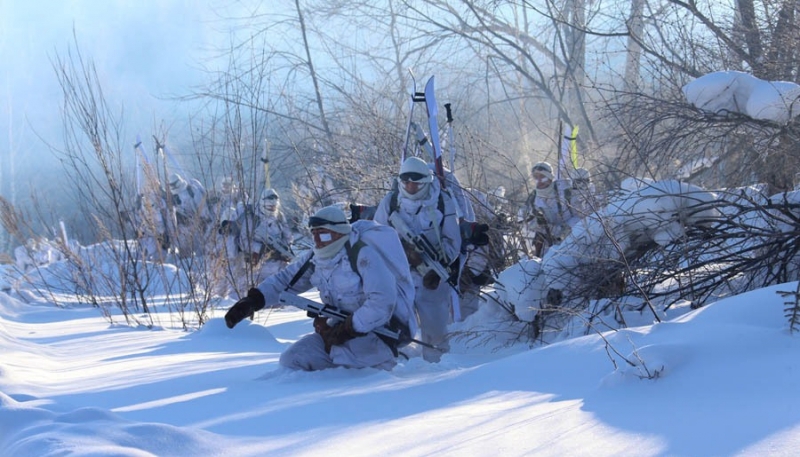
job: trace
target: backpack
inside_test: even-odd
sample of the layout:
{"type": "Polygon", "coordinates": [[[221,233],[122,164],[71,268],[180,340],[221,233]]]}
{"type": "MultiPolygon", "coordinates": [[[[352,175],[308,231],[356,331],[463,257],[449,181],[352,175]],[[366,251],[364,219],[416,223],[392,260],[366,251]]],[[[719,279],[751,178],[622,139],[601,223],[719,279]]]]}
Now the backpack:
{"type": "MultiPolygon", "coordinates": [[[[395,353],[397,347],[404,346],[411,342],[418,329],[414,308],[415,290],[408,262],[398,234],[392,227],[380,224],[372,220],[357,220],[351,224],[352,231],[349,239],[345,246],[352,271],[361,276],[357,267],[357,259],[361,248],[368,245],[377,251],[384,260],[396,279],[397,301],[393,315],[388,325],[390,329],[400,332],[400,338],[398,342],[384,340],[395,353]]],[[[313,271],[312,254],[290,281],[286,288],[287,291],[309,270],[313,271]]]]}
{"type": "Polygon", "coordinates": [[[372,220],[359,220],[351,223],[352,231],[350,241],[346,245],[347,253],[353,271],[360,275],[357,268],[358,253],[363,246],[368,245],[377,251],[384,260],[396,279],[397,295],[397,303],[393,314],[400,322],[408,327],[409,337],[413,337],[417,330],[414,308],[415,290],[407,258],[398,234],[392,227],[380,224],[372,220]]]}

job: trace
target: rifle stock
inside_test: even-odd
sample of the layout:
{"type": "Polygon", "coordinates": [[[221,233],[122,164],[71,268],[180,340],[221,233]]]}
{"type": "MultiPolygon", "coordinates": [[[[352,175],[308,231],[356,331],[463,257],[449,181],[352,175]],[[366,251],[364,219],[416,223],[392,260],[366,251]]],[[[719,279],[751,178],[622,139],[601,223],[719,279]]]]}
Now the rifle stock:
{"type": "MultiPolygon", "coordinates": [[[[279,296],[279,303],[286,305],[290,305],[305,310],[309,313],[328,318],[335,318],[343,320],[347,318],[349,314],[321,303],[287,292],[282,292],[279,296]]],[[[400,333],[383,326],[372,329],[371,331],[377,334],[396,340],[400,340],[400,333]]]]}

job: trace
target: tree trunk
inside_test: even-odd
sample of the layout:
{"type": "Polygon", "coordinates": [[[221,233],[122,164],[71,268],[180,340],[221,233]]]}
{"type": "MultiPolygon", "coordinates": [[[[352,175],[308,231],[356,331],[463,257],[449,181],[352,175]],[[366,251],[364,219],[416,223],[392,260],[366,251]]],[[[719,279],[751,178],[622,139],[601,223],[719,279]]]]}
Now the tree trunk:
{"type": "Polygon", "coordinates": [[[753,70],[754,75],[760,78],[764,77],[763,53],[764,55],[761,34],[758,27],[754,4],[753,0],[737,0],[737,5],[741,20],[742,31],[744,35],[744,40],[747,45],[748,54],[747,59],[753,70]]]}
{"type": "Polygon", "coordinates": [[[644,30],[644,22],[643,18],[644,6],[644,0],[631,0],[631,11],[627,25],[629,36],[626,49],[626,62],[624,80],[626,90],[632,92],[638,88],[640,80],[640,62],[642,49],[638,42],[641,38],[644,30]]]}
{"type": "Polygon", "coordinates": [[[323,129],[327,137],[329,147],[333,147],[334,143],[332,134],[325,114],[322,97],[317,76],[311,55],[304,18],[300,4],[300,0],[295,0],[295,4],[302,35],[304,48],[306,55],[306,62],[312,82],[314,87],[315,97],[320,116],[320,120],[323,129]]]}

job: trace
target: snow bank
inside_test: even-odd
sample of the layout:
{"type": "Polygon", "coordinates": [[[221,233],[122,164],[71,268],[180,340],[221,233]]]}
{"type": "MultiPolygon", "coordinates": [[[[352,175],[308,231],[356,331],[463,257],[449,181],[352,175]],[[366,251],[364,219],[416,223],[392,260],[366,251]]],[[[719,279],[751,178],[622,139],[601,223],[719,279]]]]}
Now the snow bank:
{"type": "Polygon", "coordinates": [[[717,115],[726,115],[732,113],[742,114],[755,119],[785,124],[800,113],[800,85],[792,82],[780,81],[765,81],[747,73],[736,71],[719,71],[702,76],[683,86],[682,90],[688,102],[699,109],[717,115]]]}

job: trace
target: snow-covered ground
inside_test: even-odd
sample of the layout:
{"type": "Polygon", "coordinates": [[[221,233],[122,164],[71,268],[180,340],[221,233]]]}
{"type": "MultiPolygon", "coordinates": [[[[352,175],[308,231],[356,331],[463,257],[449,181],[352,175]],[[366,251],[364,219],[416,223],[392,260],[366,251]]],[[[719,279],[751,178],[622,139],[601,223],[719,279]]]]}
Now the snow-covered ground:
{"type": "MultiPolygon", "coordinates": [[[[526,344],[501,344],[499,339],[458,338],[440,364],[428,364],[413,352],[392,371],[334,369],[320,372],[288,372],[277,367],[278,356],[291,342],[313,329],[304,312],[290,309],[269,310],[229,331],[222,318],[227,301],[199,331],[188,332],[161,327],[150,329],[109,324],[97,309],[78,304],[59,308],[45,300],[26,303],[0,292],[0,456],[110,455],[125,456],[400,455],[536,455],[647,456],[796,455],[800,442],[800,336],[789,334],[779,290],[793,291],[797,284],[785,284],[732,297],[659,324],[575,338],[531,350],[526,344]]],[[[484,328],[502,320],[499,307],[489,302],[466,322],[453,325],[453,330],[465,332],[479,324],[484,328]]],[[[168,316],[153,319],[168,322],[168,316]]]]}

